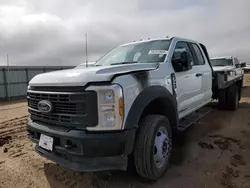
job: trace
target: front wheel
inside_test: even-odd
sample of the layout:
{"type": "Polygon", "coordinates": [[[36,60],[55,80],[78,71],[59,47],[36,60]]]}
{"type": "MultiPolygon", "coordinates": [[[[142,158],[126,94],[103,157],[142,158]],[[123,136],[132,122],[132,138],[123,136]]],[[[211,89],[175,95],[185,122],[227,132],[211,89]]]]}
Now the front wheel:
{"type": "Polygon", "coordinates": [[[147,180],[157,180],[162,177],[167,169],[169,163],[169,159],[171,155],[172,147],[172,132],[170,124],[168,120],[165,116],[157,115],[148,115],[141,121],[139,127],[138,132],[135,143],[134,154],[134,161],[137,173],[143,178],[147,180]]]}

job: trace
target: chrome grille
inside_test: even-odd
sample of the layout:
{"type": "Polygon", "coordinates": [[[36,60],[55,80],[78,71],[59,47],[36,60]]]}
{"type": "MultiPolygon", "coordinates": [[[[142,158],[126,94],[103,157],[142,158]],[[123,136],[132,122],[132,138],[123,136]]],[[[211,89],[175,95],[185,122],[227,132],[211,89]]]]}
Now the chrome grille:
{"type": "Polygon", "coordinates": [[[64,126],[85,126],[83,127],[89,126],[93,126],[97,125],[98,121],[97,100],[97,96],[96,92],[92,91],[80,92],[54,92],[38,91],[28,90],[27,95],[29,110],[31,115],[31,119],[39,121],[46,123],[63,125],[64,126]],[[53,110],[50,114],[42,113],[38,110],[38,103],[42,100],[47,100],[53,104],[53,110]]]}

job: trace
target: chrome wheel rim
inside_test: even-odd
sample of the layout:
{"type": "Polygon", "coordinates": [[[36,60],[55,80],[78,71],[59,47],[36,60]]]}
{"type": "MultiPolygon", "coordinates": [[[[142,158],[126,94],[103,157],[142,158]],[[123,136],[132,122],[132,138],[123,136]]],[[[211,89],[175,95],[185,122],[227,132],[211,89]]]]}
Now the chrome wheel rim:
{"type": "Polygon", "coordinates": [[[167,129],[164,127],[160,127],[157,132],[155,137],[154,144],[154,161],[155,165],[158,169],[162,168],[165,164],[169,157],[170,143],[169,141],[167,129]]]}

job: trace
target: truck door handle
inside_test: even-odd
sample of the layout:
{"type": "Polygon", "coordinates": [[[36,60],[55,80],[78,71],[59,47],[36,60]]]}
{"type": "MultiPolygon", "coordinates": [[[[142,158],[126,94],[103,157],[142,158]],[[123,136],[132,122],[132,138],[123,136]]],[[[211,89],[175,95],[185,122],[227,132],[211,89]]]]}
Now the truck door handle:
{"type": "Polygon", "coordinates": [[[198,73],[197,72],[196,77],[198,77],[202,76],[202,73],[198,73]]]}

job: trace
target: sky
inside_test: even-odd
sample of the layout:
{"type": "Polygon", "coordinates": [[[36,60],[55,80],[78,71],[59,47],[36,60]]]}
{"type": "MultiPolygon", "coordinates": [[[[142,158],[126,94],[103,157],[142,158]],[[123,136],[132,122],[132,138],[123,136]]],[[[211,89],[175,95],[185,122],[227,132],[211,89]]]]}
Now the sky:
{"type": "Polygon", "coordinates": [[[88,60],[93,62],[97,60],[108,51],[120,44],[137,40],[157,37],[174,36],[187,38],[201,42],[205,44],[211,57],[228,55],[232,56],[236,56],[241,60],[250,62],[250,0],[244,0],[237,1],[233,0],[121,0],[72,0],[68,1],[56,0],[0,0],[0,65],[6,65],[6,54],[9,54],[9,65],[76,65],[85,62],[85,33],[88,33],[88,60]]]}

